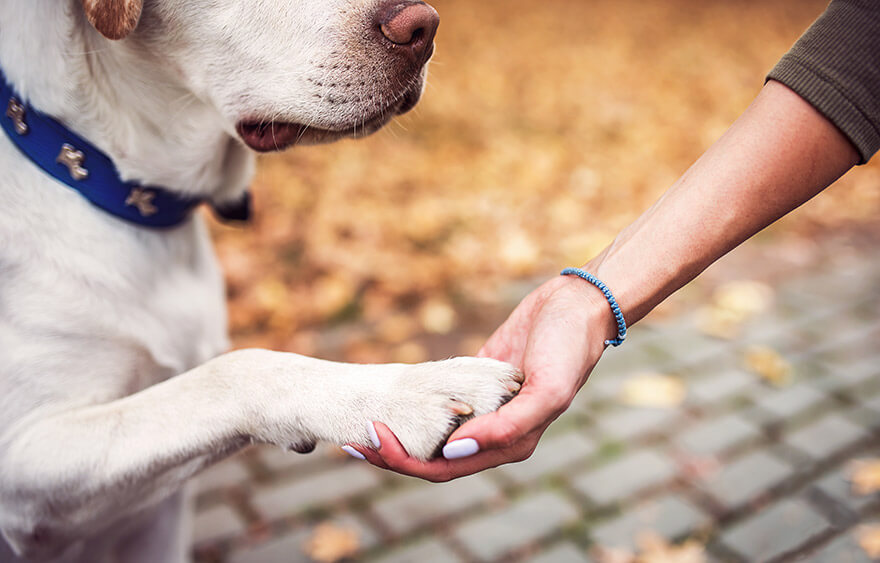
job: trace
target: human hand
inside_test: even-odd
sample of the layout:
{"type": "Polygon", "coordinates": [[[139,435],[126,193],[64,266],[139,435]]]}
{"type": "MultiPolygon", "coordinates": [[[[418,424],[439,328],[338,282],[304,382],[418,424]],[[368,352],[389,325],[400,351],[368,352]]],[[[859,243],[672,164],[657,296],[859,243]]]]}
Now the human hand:
{"type": "Polygon", "coordinates": [[[584,383],[604,350],[604,341],[616,334],[616,325],[605,298],[590,284],[573,277],[561,276],[547,282],[528,295],[489,339],[479,354],[508,362],[523,371],[525,380],[518,395],[497,411],[468,421],[451,435],[444,450],[445,458],[424,462],[410,457],[388,427],[380,423],[375,424],[376,437],[381,444],[376,450],[356,447],[372,464],[401,473],[437,482],[446,481],[507,463],[525,460],[531,455],[545,429],[567,409],[575,395],[584,383]]]}

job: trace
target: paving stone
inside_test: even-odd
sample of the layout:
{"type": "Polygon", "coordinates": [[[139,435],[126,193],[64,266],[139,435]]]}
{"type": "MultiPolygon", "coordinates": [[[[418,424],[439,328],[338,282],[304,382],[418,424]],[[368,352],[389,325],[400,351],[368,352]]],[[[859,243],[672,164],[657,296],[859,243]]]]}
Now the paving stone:
{"type": "Polygon", "coordinates": [[[768,561],[791,553],[808,542],[829,530],[829,523],[817,511],[802,499],[786,499],[764,509],[720,534],[722,544],[748,561],[768,561]]]}
{"type": "Polygon", "coordinates": [[[859,513],[871,504],[880,504],[880,492],[870,495],[859,495],[854,493],[850,479],[850,474],[849,463],[844,465],[827,474],[814,483],[814,487],[854,512],[859,513]]]}
{"type": "Polygon", "coordinates": [[[311,563],[312,559],[302,552],[301,547],[308,537],[308,532],[301,530],[300,531],[279,537],[270,541],[241,550],[233,552],[228,559],[229,563],[311,563]]]}
{"type": "Polygon", "coordinates": [[[197,512],[193,521],[193,543],[197,545],[210,542],[242,535],[246,530],[246,524],[243,519],[233,508],[226,504],[219,504],[197,512]]]}
{"type": "Polygon", "coordinates": [[[379,470],[365,463],[353,461],[344,466],[291,482],[284,482],[259,489],[252,497],[252,503],[263,517],[270,520],[291,515],[302,510],[356,495],[376,488],[381,482],[379,470]]]}
{"type": "Polygon", "coordinates": [[[557,493],[545,492],[518,501],[504,510],[466,522],[452,532],[456,540],[469,552],[482,561],[495,560],[508,553],[524,547],[549,535],[579,518],[579,511],[575,505],[557,493]]]}
{"type": "MultiPolygon", "coordinates": [[[[319,524],[307,527],[295,529],[284,535],[263,543],[245,548],[232,553],[229,559],[229,563],[313,563],[313,559],[307,555],[307,546],[319,524]]],[[[357,537],[359,547],[361,551],[370,549],[378,544],[379,539],[376,533],[358,518],[350,514],[343,514],[333,518],[327,522],[336,528],[353,532],[357,537]]]]}
{"type": "Polygon", "coordinates": [[[665,331],[644,345],[649,350],[656,350],[678,366],[691,364],[703,361],[720,354],[726,349],[727,343],[717,339],[709,337],[695,330],[693,322],[688,319],[675,329],[665,331]]]}
{"type": "Polygon", "coordinates": [[[601,359],[595,367],[587,383],[579,395],[585,395],[591,400],[607,400],[616,397],[620,391],[623,378],[638,372],[656,368],[657,362],[665,358],[665,354],[659,357],[656,352],[648,349],[643,345],[645,341],[650,340],[649,330],[641,334],[637,330],[638,326],[627,334],[627,348],[625,353],[614,353],[618,350],[609,350],[601,359]],[[640,338],[639,334],[646,335],[640,338]]]}
{"type": "Polygon", "coordinates": [[[763,432],[739,414],[730,414],[720,418],[703,421],[679,434],[674,439],[676,445],[687,453],[695,455],[718,455],[744,444],[757,441],[763,437],[763,432]]]}
{"type": "Polygon", "coordinates": [[[249,481],[252,477],[238,457],[234,457],[223,461],[208,468],[198,474],[195,479],[196,485],[196,489],[200,494],[210,491],[228,488],[249,481]]]}
{"type": "Polygon", "coordinates": [[[864,550],[859,544],[855,533],[851,532],[840,535],[830,542],[804,558],[798,560],[807,563],[871,563],[876,560],[869,557],[864,550]]]}
{"type": "Polygon", "coordinates": [[[619,441],[628,441],[644,435],[655,434],[661,431],[682,416],[682,412],[677,409],[649,408],[632,408],[628,407],[602,414],[597,423],[603,436],[619,441]]]}
{"type": "Polygon", "coordinates": [[[828,400],[828,395],[812,387],[801,384],[796,384],[780,390],[764,388],[754,394],[755,403],[758,408],[769,416],[767,422],[783,422],[815,407],[828,400]]]}
{"type": "Polygon", "coordinates": [[[540,554],[527,559],[522,563],[590,563],[594,561],[574,544],[570,542],[564,542],[545,550],[540,554]]]}
{"type": "Polygon", "coordinates": [[[744,395],[749,389],[758,387],[760,385],[755,376],[744,371],[732,368],[723,370],[717,373],[696,379],[688,384],[688,402],[697,405],[708,405],[735,398],[744,395]]]}
{"type": "Polygon", "coordinates": [[[880,394],[876,395],[876,396],[865,399],[862,404],[866,407],[870,409],[875,411],[880,412],[880,394]]]}
{"type": "Polygon", "coordinates": [[[540,442],[536,450],[530,458],[524,462],[502,466],[499,471],[507,478],[518,484],[528,483],[544,476],[550,475],[588,457],[594,453],[596,448],[593,442],[579,431],[572,431],[565,434],[549,438],[540,442]]]}
{"type": "Polygon", "coordinates": [[[447,546],[437,539],[434,538],[425,540],[411,546],[399,549],[389,554],[376,559],[376,563],[457,563],[462,560],[447,546]]]}
{"type": "Polygon", "coordinates": [[[864,388],[870,388],[876,385],[880,385],[880,358],[870,357],[853,362],[851,358],[843,361],[826,360],[824,363],[827,374],[817,381],[816,385],[824,389],[836,391],[845,390],[850,390],[858,396],[858,391],[864,388]]]}
{"type": "Polygon", "coordinates": [[[591,535],[595,543],[604,547],[634,550],[638,547],[637,541],[640,533],[648,531],[654,532],[671,541],[709,525],[711,521],[707,515],[685,498],[673,494],[645,502],[613,519],[593,528],[591,535]]]}
{"type": "Polygon", "coordinates": [[[819,460],[831,457],[870,437],[869,433],[849,420],[837,414],[830,414],[796,431],[788,436],[785,442],[814,459],[819,460]]]}
{"type": "Polygon", "coordinates": [[[596,469],[592,470],[577,477],[572,481],[572,485],[580,492],[597,504],[604,505],[622,501],[631,496],[646,489],[668,482],[676,475],[676,467],[671,459],[651,450],[640,450],[627,454],[623,457],[596,469]]]}
{"type": "Polygon", "coordinates": [[[400,535],[405,534],[430,522],[444,518],[473,506],[480,504],[500,493],[499,488],[484,475],[476,475],[443,484],[422,484],[415,488],[400,492],[374,503],[372,508],[379,520],[395,534],[400,535]]]}
{"type": "Polygon", "coordinates": [[[703,489],[719,502],[721,506],[727,510],[734,510],[753,500],[777,486],[794,474],[794,470],[787,464],[764,451],[757,451],[740,458],[730,463],[717,472],[699,480],[703,489]]]}

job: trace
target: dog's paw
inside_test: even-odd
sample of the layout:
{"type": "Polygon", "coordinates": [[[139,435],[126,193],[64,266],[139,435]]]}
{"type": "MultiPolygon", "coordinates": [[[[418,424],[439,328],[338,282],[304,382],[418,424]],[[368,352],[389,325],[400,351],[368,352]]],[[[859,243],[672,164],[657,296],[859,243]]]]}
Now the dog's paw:
{"type": "Polygon", "coordinates": [[[519,391],[523,378],[520,372],[507,363],[485,358],[462,357],[443,361],[407,366],[395,380],[382,412],[376,420],[385,423],[395,434],[408,453],[413,457],[424,460],[439,456],[446,439],[459,426],[471,418],[492,412],[508,401],[519,391]]]}

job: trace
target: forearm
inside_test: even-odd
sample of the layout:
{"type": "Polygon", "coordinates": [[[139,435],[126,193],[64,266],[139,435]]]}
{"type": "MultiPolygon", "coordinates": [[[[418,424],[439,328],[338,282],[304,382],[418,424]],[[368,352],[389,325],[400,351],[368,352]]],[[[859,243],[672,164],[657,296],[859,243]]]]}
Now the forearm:
{"type": "Polygon", "coordinates": [[[586,268],[612,288],[629,324],[635,323],[671,294],[694,278],[713,262],[768,225],[813,197],[858,162],[859,156],[852,144],[826,119],[796,94],[781,84],[771,81],[733,126],[646,212],[622,232],[609,247],[587,264],[586,268]]]}

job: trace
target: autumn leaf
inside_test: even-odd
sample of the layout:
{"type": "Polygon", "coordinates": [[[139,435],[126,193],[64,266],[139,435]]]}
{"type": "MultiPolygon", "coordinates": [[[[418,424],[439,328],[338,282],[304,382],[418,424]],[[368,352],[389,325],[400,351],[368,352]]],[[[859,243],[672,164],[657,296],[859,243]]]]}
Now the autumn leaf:
{"type": "Polygon", "coordinates": [[[409,315],[402,313],[396,313],[384,319],[376,328],[377,333],[383,341],[392,344],[398,344],[408,339],[414,334],[417,329],[416,321],[409,315]]]}
{"type": "Polygon", "coordinates": [[[684,401],[687,393],[686,387],[680,378],[661,374],[646,373],[629,378],[623,384],[620,394],[620,402],[629,406],[670,408],[678,406],[684,401]]]}
{"type": "Polygon", "coordinates": [[[642,531],[637,538],[638,551],[634,552],[623,549],[598,546],[591,551],[594,556],[600,563],[703,563],[707,560],[705,546],[699,542],[692,539],[678,545],[671,544],[659,534],[653,531],[642,531]]]}
{"type": "Polygon", "coordinates": [[[426,332],[437,334],[448,334],[455,328],[456,320],[456,313],[454,309],[446,300],[435,298],[429,300],[423,304],[419,311],[419,318],[422,326],[426,332]]]}
{"type": "Polygon", "coordinates": [[[520,275],[527,274],[531,272],[537,264],[540,253],[540,248],[526,232],[521,230],[512,230],[502,234],[499,252],[499,257],[503,264],[515,274],[520,275]]]}
{"type": "Polygon", "coordinates": [[[312,301],[318,314],[322,317],[327,317],[337,313],[352,301],[355,296],[355,287],[351,277],[338,274],[324,275],[314,281],[310,294],[312,301]]]}
{"type": "Polygon", "coordinates": [[[763,283],[752,281],[733,281],[725,284],[717,288],[713,294],[710,304],[699,309],[697,313],[697,327],[705,333],[719,338],[732,339],[738,336],[742,325],[756,315],[768,309],[772,302],[773,296],[773,291],[771,287],[763,283]]]}
{"type": "Polygon", "coordinates": [[[792,368],[791,364],[776,351],[770,347],[762,346],[751,346],[746,351],[744,361],[747,368],[754,373],[758,375],[771,384],[780,387],[786,385],[791,382],[792,368]]]}
{"type": "Polygon", "coordinates": [[[350,528],[340,527],[331,523],[322,523],[315,530],[304,546],[304,552],[313,559],[322,563],[334,563],[357,553],[360,548],[360,543],[358,533],[350,528]]]}
{"type": "Polygon", "coordinates": [[[422,345],[415,342],[406,342],[394,349],[391,357],[392,361],[397,363],[412,364],[423,362],[428,360],[428,350],[422,345]]]}
{"type": "Polygon", "coordinates": [[[655,532],[643,532],[637,540],[640,550],[636,563],[704,563],[706,559],[705,547],[700,543],[692,539],[678,545],[672,545],[664,538],[655,532]]]}
{"type": "Polygon", "coordinates": [[[880,458],[871,458],[873,459],[857,460],[852,462],[849,468],[849,481],[851,482],[853,492],[858,495],[869,495],[880,491],[880,458]]]}
{"type": "Polygon", "coordinates": [[[602,546],[595,546],[591,551],[591,555],[600,563],[636,563],[636,555],[631,551],[619,548],[610,548],[602,546]]]}
{"type": "Polygon", "coordinates": [[[876,524],[860,526],[857,532],[858,543],[865,553],[872,559],[880,558],[880,525],[876,524]]]}

